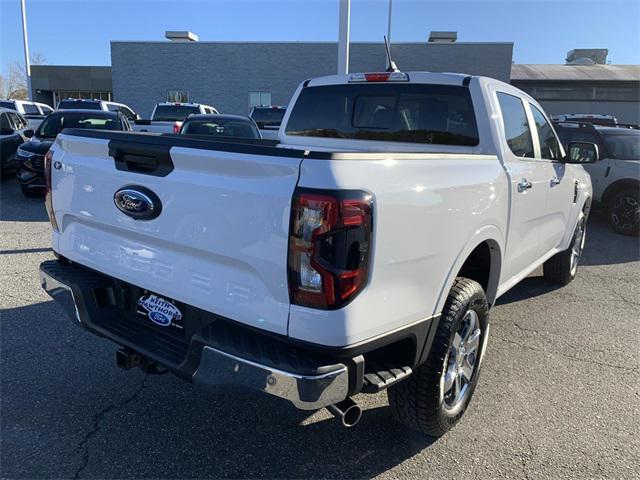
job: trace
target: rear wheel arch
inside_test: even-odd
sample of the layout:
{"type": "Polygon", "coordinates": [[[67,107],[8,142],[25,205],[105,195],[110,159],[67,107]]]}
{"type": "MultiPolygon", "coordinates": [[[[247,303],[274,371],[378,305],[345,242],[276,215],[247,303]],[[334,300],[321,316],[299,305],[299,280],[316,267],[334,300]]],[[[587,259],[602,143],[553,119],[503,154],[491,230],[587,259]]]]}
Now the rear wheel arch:
{"type": "Polygon", "coordinates": [[[640,190],[640,181],[635,179],[628,178],[624,179],[621,179],[614,182],[608,186],[602,196],[601,203],[606,206],[613,198],[616,194],[620,192],[625,190],[630,189],[640,190]]]}

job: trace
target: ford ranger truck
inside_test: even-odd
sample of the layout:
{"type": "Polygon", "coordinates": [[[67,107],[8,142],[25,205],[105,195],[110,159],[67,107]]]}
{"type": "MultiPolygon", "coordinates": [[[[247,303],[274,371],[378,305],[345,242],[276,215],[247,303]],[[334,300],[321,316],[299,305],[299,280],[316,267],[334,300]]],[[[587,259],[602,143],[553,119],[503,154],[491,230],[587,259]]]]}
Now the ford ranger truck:
{"type": "Polygon", "coordinates": [[[512,86],[490,78],[419,72],[387,72],[329,76],[305,81],[297,88],[279,131],[279,143],[261,140],[243,144],[182,135],[157,135],[89,130],[64,130],[47,155],[47,209],[53,229],[52,246],[57,258],[40,266],[41,284],[81,328],[118,343],[117,364],[125,369],[137,366],[151,373],[167,370],[200,386],[239,385],[286,399],[301,410],[328,408],[347,426],[356,424],[362,412],[352,396],[387,391],[392,414],[404,424],[432,436],[442,435],[460,420],[475,390],[489,335],[489,310],[498,298],[541,265],[547,280],[564,285],[574,279],[585,240],[585,225],[591,202],[591,183],[581,164],[597,160],[597,149],[592,143],[570,143],[566,154],[546,116],[534,99],[512,86]]]}

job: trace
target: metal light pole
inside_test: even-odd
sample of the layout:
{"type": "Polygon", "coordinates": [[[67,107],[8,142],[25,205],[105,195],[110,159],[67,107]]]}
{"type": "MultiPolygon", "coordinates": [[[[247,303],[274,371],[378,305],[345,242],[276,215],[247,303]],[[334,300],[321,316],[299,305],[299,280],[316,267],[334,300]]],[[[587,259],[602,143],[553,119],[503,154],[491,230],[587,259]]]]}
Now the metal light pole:
{"type": "MultiPolygon", "coordinates": [[[[390,50],[391,40],[391,36],[392,14],[392,0],[389,0],[388,7],[388,21],[387,36],[387,40],[390,50]]],[[[391,67],[390,66],[388,58],[387,63],[387,68],[391,67]]]]}
{"type": "Polygon", "coordinates": [[[340,0],[339,21],[339,31],[338,54],[338,68],[337,70],[338,74],[347,74],[349,69],[349,45],[350,23],[350,0],[340,0]]]}
{"type": "Polygon", "coordinates": [[[25,58],[26,81],[27,83],[27,99],[32,100],[31,81],[31,75],[29,54],[27,29],[25,0],[21,0],[22,25],[23,31],[24,52],[25,58]]]}

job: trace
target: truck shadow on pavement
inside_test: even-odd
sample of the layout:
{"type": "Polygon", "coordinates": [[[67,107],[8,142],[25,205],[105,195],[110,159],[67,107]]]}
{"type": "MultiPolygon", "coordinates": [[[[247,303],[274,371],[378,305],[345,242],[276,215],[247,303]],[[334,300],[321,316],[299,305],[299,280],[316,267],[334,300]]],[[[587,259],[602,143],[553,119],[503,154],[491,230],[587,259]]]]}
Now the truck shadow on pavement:
{"type": "Polygon", "coordinates": [[[640,261],[640,240],[638,236],[627,236],[614,232],[600,212],[595,212],[590,215],[587,227],[585,248],[579,264],[584,266],[597,265],[602,265],[626,263],[640,261]]]}
{"type": "Polygon", "coordinates": [[[115,366],[116,345],[84,332],[74,325],[53,301],[2,310],[2,412],[2,476],[9,478],[57,477],[132,478],[370,478],[398,465],[431,445],[434,440],[408,430],[394,421],[383,396],[359,396],[364,409],[362,421],[355,428],[347,429],[325,411],[316,413],[297,410],[287,402],[263,394],[227,387],[206,391],[169,375],[147,376],[137,369],[125,372],[115,366]]]}

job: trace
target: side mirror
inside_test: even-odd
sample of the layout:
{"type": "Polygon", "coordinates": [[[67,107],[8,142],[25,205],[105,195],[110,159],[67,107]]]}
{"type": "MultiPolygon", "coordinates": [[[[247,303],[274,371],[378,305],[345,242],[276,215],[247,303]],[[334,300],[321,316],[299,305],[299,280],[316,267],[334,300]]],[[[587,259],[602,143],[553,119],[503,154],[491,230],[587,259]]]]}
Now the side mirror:
{"type": "Polygon", "coordinates": [[[595,163],[599,158],[598,146],[596,144],[588,142],[570,142],[567,147],[567,154],[564,159],[564,163],[577,164],[586,164],[595,163]]]}
{"type": "Polygon", "coordinates": [[[24,136],[28,138],[32,138],[33,137],[35,133],[33,129],[28,129],[23,131],[24,136]]]}

